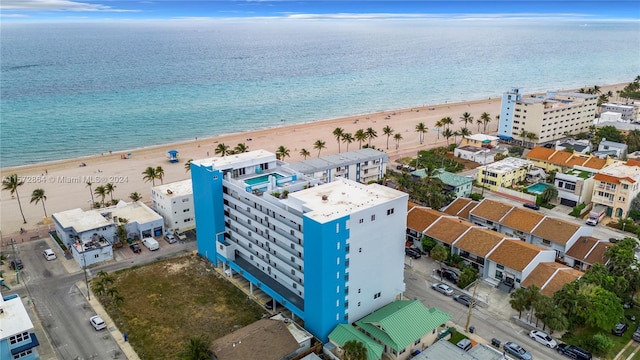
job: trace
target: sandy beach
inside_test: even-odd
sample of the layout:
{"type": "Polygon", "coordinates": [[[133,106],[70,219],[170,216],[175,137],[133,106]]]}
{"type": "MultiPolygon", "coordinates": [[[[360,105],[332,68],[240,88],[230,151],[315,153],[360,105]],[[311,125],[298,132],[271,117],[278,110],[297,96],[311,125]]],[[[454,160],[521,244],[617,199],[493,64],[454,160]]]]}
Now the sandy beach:
{"type": "MultiPolygon", "coordinates": [[[[251,150],[263,149],[274,152],[281,144],[290,150],[290,156],[283,160],[290,162],[303,160],[299,150],[306,148],[314,158],[319,155],[313,144],[318,140],[324,141],[327,147],[321,150],[320,156],[338,153],[338,143],[332,132],[338,126],[353,134],[360,129],[373,128],[379,136],[371,141],[371,145],[388,152],[391,161],[404,156],[415,156],[417,150],[446,145],[446,140],[435,130],[434,123],[444,117],[451,117],[455,123],[451,130],[458,130],[462,125],[459,119],[464,112],[468,112],[477,120],[483,112],[489,113],[492,119],[487,128],[487,134],[495,134],[497,127],[496,115],[500,113],[501,93],[488,99],[393,110],[369,114],[283,126],[262,130],[205,138],[199,138],[184,142],[111,153],[107,150],[102,154],[67,160],[1,169],[0,174],[3,178],[15,173],[25,182],[18,190],[27,224],[23,224],[16,198],[3,189],[0,199],[1,224],[3,244],[11,238],[21,242],[45,234],[47,229],[53,229],[50,219],[45,219],[42,204],[30,203],[32,190],[39,188],[44,189],[47,198],[45,204],[48,217],[53,213],[76,208],[91,209],[91,194],[86,182],[90,179],[93,183],[92,188],[109,182],[115,185],[114,198],[130,201],[129,195],[134,192],[140,193],[145,203],[149,204],[152,182],[144,182],[142,172],[148,167],[162,166],[165,173],[163,182],[167,183],[190,178],[184,167],[186,160],[217,156],[214,149],[222,142],[232,149],[242,142],[251,150]],[[382,130],[386,126],[391,127],[395,133],[403,134],[398,149],[392,136],[388,141],[382,130]],[[419,134],[415,131],[416,125],[422,121],[429,130],[425,135],[423,144],[419,144],[419,134]],[[180,162],[171,164],[166,156],[169,149],[179,150],[180,162]],[[122,158],[125,153],[132,153],[129,159],[122,158]],[[23,234],[18,233],[21,227],[28,231],[23,234]]],[[[603,93],[622,89],[626,83],[600,87],[603,93]]],[[[357,140],[349,145],[349,150],[357,150],[359,145],[357,140]]],[[[468,128],[474,133],[478,133],[478,127],[475,123],[468,128]]],[[[347,151],[347,144],[340,143],[341,152],[347,151]]],[[[94,194],[95,202],[101,199],[94,194]]]]}

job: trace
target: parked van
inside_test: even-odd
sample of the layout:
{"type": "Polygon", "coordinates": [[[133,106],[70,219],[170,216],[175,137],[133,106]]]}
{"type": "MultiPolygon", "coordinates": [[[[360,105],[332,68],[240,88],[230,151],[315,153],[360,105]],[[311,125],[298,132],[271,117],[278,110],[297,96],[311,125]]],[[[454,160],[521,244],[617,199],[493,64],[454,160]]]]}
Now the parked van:
{"type": "Polygon", "coordinates": [[[159,244],[154,238],[150,237],[145,237],[142,239],[142,243],[151,251],[158,250],[159,248],[159,244]]]}

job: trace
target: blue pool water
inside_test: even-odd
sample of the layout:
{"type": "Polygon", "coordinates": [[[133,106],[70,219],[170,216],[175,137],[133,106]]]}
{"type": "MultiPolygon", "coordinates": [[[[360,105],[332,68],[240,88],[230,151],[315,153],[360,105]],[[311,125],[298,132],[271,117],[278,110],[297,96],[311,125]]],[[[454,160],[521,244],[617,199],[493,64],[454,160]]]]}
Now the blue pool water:
{"type": "Polygon", "coordinates": [[[273,173],[271,174],[267,174],[255,177],[248,179],[245,180],[245,183],[250,186],[256,185],[258,184],[267,183],[269,179],[269,176],[273,175],[276,179],[277,180],[283,177],[283,176],[277,173],[273,173]]]}
{"type": "Polygon", "coordinates": [[[548,185],[544,183],[538,183],[533,185],[532,185],[527,188],[528,191],[535,194],[540,194],[550,185],[548,185]]]}

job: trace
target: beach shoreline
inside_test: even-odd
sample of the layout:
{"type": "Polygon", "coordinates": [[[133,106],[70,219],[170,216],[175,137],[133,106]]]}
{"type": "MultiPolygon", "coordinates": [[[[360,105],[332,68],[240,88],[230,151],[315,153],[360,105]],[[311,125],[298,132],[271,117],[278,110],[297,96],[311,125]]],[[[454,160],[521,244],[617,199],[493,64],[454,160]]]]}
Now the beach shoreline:
{"type": "MultiPolygon", "coordinates": [[[[144,168],[161,166],[165,172],[164,183],[188,179],[189,174],[183,165],[189,160],[216,156],[215,149],[221,142],[233,149],[237,144],[244,143],[251,150],[263,149],[274,152],[281,145],[290,149],[290,156],[283,161],[291,162],[303,160],[300,151],[303,147],[311,153],[311,158],[344,152],[358,149],[359,145],[357,141],[350,144],[338,143],[332,132],[338,126],[353,134],[359,129],[373,128],[379,134],[370,144],[388,153],[391,162],[400,157],[414,156],[418,150],[447,145],[446,141],[434,128],[434,123],[447,115],[454,120],[453,130],[462,127],[459,118],[464,112],[468,112],[477,120],[484,111],[492,116],[486,134],[495,134],[497,129],[496,115],[500,115],[501,93],[497,97],[399,109],[277,126],[262,129],[181,141],[126,150],[110,152],[54,161],[10,167],[0,169],[0,176],[5,177],[15,173],[26,182],[18,190],[27,224],[23,224],[16,199],[7,191],[3,190],[0,198],[2,218],[0,226],[4,238],[15,235],[20,228],[31,229],[42,225],[52,230],[50,221],[43,221],[43,208],[41,204],[30,203],[31,193],[36,188],[45,189],[47,215],[57,212],[75,208],[90,209],[91,194],[85,180],[94,179],[92,190],[111,181],[116,187],[112,197],[128,201],[132,192],[140,193],[144,202],[149,204],[151,183],[142,180],[144,168]],[[387,125],[403,137],[397,147],[392,135],[389,139],[382,130],[387,125]],[[179,163],[170,163],[165,155],[169,149],[179,150],[179,163]],[[421,145],[415,127],[421,121],[428,129],[421,145]],[[326,149],[314,149],[315,140],[325,141],[326,149]],[[123,160],[123,155],[131,152],[131,157],[123,160]]],[[[621,90],[627,83],[601,86],[601,92],[621,90]]],[[[482,132],[481,126],[474,123],[468,126],[473,133],[482,132]]],[[[93,194],[94,201],[100,201],[99,197],[93,194]]],[[[557,91],[575,91],[579,89],[557,91]]]]}

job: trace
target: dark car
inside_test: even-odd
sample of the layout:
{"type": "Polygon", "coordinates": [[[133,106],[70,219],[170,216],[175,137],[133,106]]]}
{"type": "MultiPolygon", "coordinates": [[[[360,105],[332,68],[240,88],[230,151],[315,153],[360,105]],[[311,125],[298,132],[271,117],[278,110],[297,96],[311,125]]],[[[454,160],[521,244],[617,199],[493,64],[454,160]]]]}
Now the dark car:
{"type": "Polygon", "coordinates": [[[405,248],[405,254],[408,256],[414,258],[412,259],[417,259],[421,257],[421,255],[419,251],[415,249],[411,248],[405,248]]]}
{"type": "Polygon", "coordinates": [[[581,348],[572,345],[564,344],[559,344],[556,349],[559,353],[564,355],[572,359],[581,360],[591,360],[592,358],[591,353],[581,348]]]}
{"type": "Polygon", "coordinates": [[[22,270],[24,267],[23,262],[20,260],[22,259],[15,259],[10,261],[10,268],[13,270],[22,270]]]}
{"type": "Polygon", "coordinates": [[[130,245],[130,249],[136,254],[138,254],[142,252],[141,248],[137,243],[136,245],[135,243],[130,245]]]}
{"type": "Polygon", "coordinates": [[[449,269],[443,269],[445,268],[441,269],[437,269],[437,273],[443,277],[443,278],[448,280],[454,283],[458,283],[459,278],[458,274],[453,271],[449,269]]]}
{"type": "Polygon", "coordinates": [[[452,298],[456,301],[468,307],[469,307],[472,303],[474,307],[476,306],[476,302],[472,300],[470,296],[464,294],[462,295],[456,295],[452,298]]]}
{"type": "Polygon", "coordinates": [[[617,323],[612,331],[612,334],[618,336],[623,336],[624,332],[628,329],[628,324],[624,323],[617,323]]]}
{"type": "Polygon", "coordinates": [[[524,203],[523,206],[527,208],[533,209],[534,210],[538,210],[540,209],[538,205],[534,203],[524,203]]]}
{"type": "Polygon", "coordinates": [[[632,338],[634,341],[639,342],[640,342],[640,327],[638,327],[634,333],[633,332],[632,338]]]}
{"type": "Polygon", "coordinates": [[[504,350],[509,354],[520,360],[531,360],[533,359],[532,355],[519,345],[515,343],[511,342],[506,342],[504,345],[504,350]]]}

